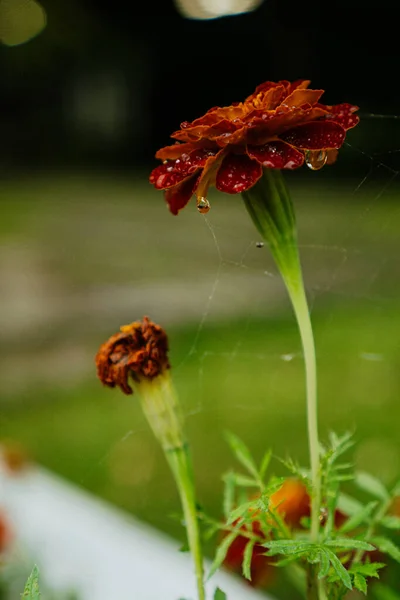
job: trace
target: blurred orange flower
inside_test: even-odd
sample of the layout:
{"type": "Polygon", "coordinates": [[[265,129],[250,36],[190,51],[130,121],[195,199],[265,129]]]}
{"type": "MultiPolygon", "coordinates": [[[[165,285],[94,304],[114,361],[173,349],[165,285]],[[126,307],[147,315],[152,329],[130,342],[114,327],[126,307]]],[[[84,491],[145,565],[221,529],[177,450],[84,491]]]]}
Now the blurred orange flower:
{"type": "MultiPolygon", "coordinates": [[[[285,520],[286,524],[293,528],[300,528],[301,519],[310,515],[310,499],[306,487],[300,480],[294,479],[289,479],[284,482],[281,488],[270,497],[270,509],[274,510],[285,520]]],[[[265,586],[270,581],[273,576],[274,568],[269,557],[265,556],[266,548],[259,544],[254,546],[251,564],[251,574],[252,578],[250,584],[255,587],[265,586]]],[[[243,559],[245,548],[248,542],[248,537],[238,535],[230,546],[224,563],[227,568],[239,573],[241,572],[243,559]]],[[[257,521],[253,521],[252,526],[254,534],[263,537],[262,529],[257,521]]]]}
{"type": "Polygon", "coordinates": [[[172,213],[177,214],[188,202],[195,192],[200,212],[206,212],[209,207],[206,198],[209,187],[214,186],[220,191],[232,194],[240,193],[252,187],[261,176],[263,167],[278,169],[296,169],[306,162],[313,170],[335,162],[338,150],[343,144],[347,130],[357,125],[359,118],[355,113],[359,108],[347,103],[330,106],[318,103],[324,90],[309,90],[309,80],[300,80],[292,83],[285,81],[262,83],[245,101],[228,106],[211,108],[205,115],[191,122],[183,122],[178,130],[170,136],[178,142],[157,151],[156,157],[164,162],[151,172],[150,181],[157,189],[165,190],[165,198],[172,213]]]}

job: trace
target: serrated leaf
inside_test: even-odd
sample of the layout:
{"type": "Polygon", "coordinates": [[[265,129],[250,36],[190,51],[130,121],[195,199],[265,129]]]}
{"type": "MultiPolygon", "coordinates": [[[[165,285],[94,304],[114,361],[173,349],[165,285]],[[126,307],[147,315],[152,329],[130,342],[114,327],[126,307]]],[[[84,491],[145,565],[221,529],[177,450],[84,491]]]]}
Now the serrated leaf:
{"type": "Polygon", "coordinates": [[[320,549],[319,554],[319,559],[320,567],[318,573],[318,578],[321,579],[327,576],[329,572],[330,566],[330,559],[329,555],[324,549],[320,549]]]}
{"type": "Polygon", "coordinates": [[[377,548],[377,549],[386,554],[387,554],[396,561],[400,563],[400,551],[399,547],[394,544],[391,540],[382,536],[374,537],[371,541],[377,548]]]}
{"type": "Polygon", "coordinates": [[[282,486],[286,480],[288,478],[282,477],[274,477],[269,483],[267,487],[264,492],[263,496],[270,496],[276,492],[279,491],[282,486]]]}
{"type": "Polygon", "coordinates": [[[353,584],[356,589],[360,591],[364,594],[366,595],[367,593],[367,584],[366,580],[364,576],[360,574],[355,574],[353,578],[353,584]]]}
{"type": "Polygon", "coordinates": [[[251,581],[251,563],[253,555],[253,551],[255,543],[255,540],[250,540],[246,545],[243,556],[242,567],[242,571],[243,575],[247,580],[251,581]]]}
{"type": "Polygon", "coordinates": [[[400,517],[389,515],[384,517],[383,517],[380,522],[381,525],[389,529],[396,530],[400,529],[400,517]]]}
{"type": "Polygon", "coordinates": [[[376,550],[374,546],[364,541],[350,538],[337,538],[335,539],[329,540],[325,542],[324,546],[328,546],[328,547],[346,550],[351,550],[356,549],[366,551],[371,551],[376,550]]]}
{"type": "Polygon", "coordinates": [[[26,583],[23,594],[21,596],[22,599],[29,600],[40,600],[41,596],[39,588],[39,572],[37,566],[35,565],[26,583]]]}
{"type": "Polygon", "coordinates": [[[368,520],[371,514],[377,505],[377,501],[373,501],[362,507],[359,511],[354,514],[348,519],[345,522],[339,529],[340,533],[346,533],[351,531],[359,526],[359,525],[368,520]]]}
{"type": "Polygon", "coordinates": [[[239,474],[237,473],[232,473],[231,476],[233,481],[236,486],[243,487],[259,487],[258,482],[256,481],[252,478],[248,476],[239,474]]]}
{"type": "Polygon", "coordinates": [[[268,450],[264,455],[260,465],[259,476],[261,480],[263,480],[268,469],[271,459],[272,455],[272,451],[268,450]]]}
{"type": "Polygon", "coordinates": [[[363,471],[360,471],[355,474],[355,482],[358,487],[373,496],[381,500],[385,501],[390,498],[389,492],[380,480],[368,473],[363,471]]]}
{"type": "Polygon", "coordinates": [[[360,502],[354,498],[344,493],[340,493],[338,499],[337,508],[342,512],[347,515],[352,516],[358,513],[363,509],[364,505],[360,502]]]}
{"type": "Polygon", "coordinates": [[[272,563],[274,567],[285,567],[297,561],[298,561],[299,557],[298,555],[291,555],[276,561],[272,563]]]}
{"type": "Polygon", "coordinates": [[[213,600],[227,600],[227,596],[226,595],[220,588],[216,588],[214,595],[213,600]]]}
{"type": "Polygon", "coordinates": [[[227,441],[231,448],[237,459],[250,473],[254,477],[258,480],[258,470],[249,450],[242,440],[235,435],[227,431],[225,435],[227,441]]]}
{"type": "Polygon", "coordinates": [[[223,501],[223,510],[226,519],[233,509],[235,502],[235,484],[233,478],[233,474],[234,473],[230,472],[224,475],[224,480],[225,484],[224,488],[223,501]]]}
{"type": "Polygon", "coordinates": [[[328,549],[325,550],[328,554],[331,565],[336,574],[338,578],[343,584],[347,588],[351,590],[352,588],[351,578],[350,575],[339,559],[334,552],[328,549]]]}
{"type": "Polygon", "coordinates": [[[228,525],[233,523],[244,516],[247,513],[254,507],[256,503],[253,501],[249,502],[246,502],[237,507],[230,512],[227,516],[227,523],[228,525]]]}
{"type": "Polygon", "coordinates": [[[386,565],[383,563],[374,562],[372,563],[356,563],[351,565],[349,572],[356,574],[360,574],[366,577],[374,577],[378,579],[379,575],[378,571],[386,565]]]}
{"type": "Polygon", "coordinates": [[[289,555],[292,554],[296,554],[300,552],[306,552],[314,548],[313,544],[307,541],[289,540],[274,540],[276,541],[271,541],[261,544],[269,550],[264,554],[267,556],[273,556],[279,554],[289,555]]]}
{"type": "Polygon", "coordinates": [[[218,569],[221,566],[225,559],[230,546],[239,534],[239,531],[235,531],[229,533],[222,541],[217,548],[215,557],[210,569],[207,579],[210,579],[212,576],[218,569]]]}

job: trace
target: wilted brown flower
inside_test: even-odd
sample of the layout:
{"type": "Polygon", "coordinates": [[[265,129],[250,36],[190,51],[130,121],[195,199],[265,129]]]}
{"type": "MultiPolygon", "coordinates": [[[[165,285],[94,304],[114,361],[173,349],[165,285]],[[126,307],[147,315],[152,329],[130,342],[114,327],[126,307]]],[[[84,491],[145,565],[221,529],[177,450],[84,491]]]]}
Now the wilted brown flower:
{"type": "Polygon", "coordinates": [[[168,339],[164,330],[145,316],[142,321],[136,321],[120,328],[120,332],[113,335],[101,346],[96,356],[97,374],[102,383],[110,387],[118,385],[125,394],[132,394],[133,390],[128,381],[130,375],[137,383],[143,379],[152,380],[170,367],[168,359],[168,339]]]}

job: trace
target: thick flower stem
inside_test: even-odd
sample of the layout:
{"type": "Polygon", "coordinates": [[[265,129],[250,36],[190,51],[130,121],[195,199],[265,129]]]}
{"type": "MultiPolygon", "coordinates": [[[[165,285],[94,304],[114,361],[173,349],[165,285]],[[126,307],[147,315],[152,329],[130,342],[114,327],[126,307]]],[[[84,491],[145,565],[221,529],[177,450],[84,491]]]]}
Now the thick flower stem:
{"type": "Polygon", "coordinates": [[[311,524],[311,538],[314,542],[318,542],[320,505],[321,500],[320,496],[321,490],[319,455],[319,448],[317,402],[317,379],[315,345],[311,321],[301,273],[301,268],[297,257],[292,269],[287,273],[281,266],[281,272],[289,294],[297,320],[302,342],[306,376],[307,412],[307,419],[309,452],[311,469],[312,491],[311,524]]]}
{"type": "Polygon", "coordinates": [[[134,387],[140,397],[143,411],[156,437],[160,443],[173,474],[180,498],[183,512],[189,548],[194,564],[198,596],[198,600],[205,600],[203,557],[201,542],[199,524],[197,515],[195,489],[192,465],[188,446],[185,440],[183,432],[183,422],[177,397],[169,372],[168,371],[151,381],[143,381],[134,387]]]}
{"type": "Polygon", "coordinates": [[[193,559],[195,570],[198,595],[198,600],[205,600],[203,559],[195,496],[191,461],[187,446],[167,451],[166,456],[174,476],[178,489],[183,510],[189,548],[193,559]]]}
{"type": "Polygon", "coordinates": [[[317,392],[316,359],[313,333],[304,286],[298,250],[295,217],[292,203],[280,170],[265,169],[262,178],[251,188],[242,194],[247,209],[258,231],[267,242],[287,288],[297,320],[301,338],[305,363],[307,403],[307,420],[312,487],[311,526],[311,538],[314,542],[318,542],[319,532],[319,519],[321,496],[321,490],[317,409],[317,392]]]}

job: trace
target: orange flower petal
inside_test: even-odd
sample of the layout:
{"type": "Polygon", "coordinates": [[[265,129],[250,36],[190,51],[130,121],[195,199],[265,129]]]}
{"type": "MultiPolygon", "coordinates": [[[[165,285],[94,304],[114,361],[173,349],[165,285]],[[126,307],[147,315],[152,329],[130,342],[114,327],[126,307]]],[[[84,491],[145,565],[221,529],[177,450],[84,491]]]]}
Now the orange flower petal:
{"type": "Polygon", "coordinates": [[[340,148],[344,142],[345,136],[345,131],[343,127],[336,122],[325,120],[313,121],[301,124],[296,127],[285,132],[278,137],[297,148],[313,150],[340,148]]]}
{"type": "Polygon", "coordinates": [[[286,169],[294,169],[302,166],[304,162],[304,153],[297,150],[293,147],[286,143],[278,140],[268,142],[268,143],[262,146],[248,146],[247,151],[249,156],[255,159],[262,165],[269,168],[286,169]]]}
{"type": "Polygon", "coordinates": [[[221,191],[231,194],[235,194],[243,192],[253,186],[262,175],[262,167],[257,161],[244,154],[240,155],[228,154],[224,159],[221,166],[218,171],[216,178],[216,188],[221,191]]]}
{"type": "Polygon", "coordinates": [[[181,209],[185,207],[193,195],[199,180],[199,175],[196,174],[184,180],[177,185],[165,191],[165,199],[168,205],[170,211],[173,215],[177,215],[181,209]]]}
{"type": "Polygon", "coordinates": [[[196,149],[188,154],[184,153],[174,161],[170,161],[155,168],[151,173],[149,181],[158,189],[165,189],[176,186],[178,184],[189,176],[193,174],[200,168],[204,166],[209,156],[213,156],[215,154],[213,151],[204,149],[196,149]]]}
{"type": "Polygon", "coordinates": [[[310,84],[310,80],[300,79],[295,81],[290,84],[290,89],[289,91],[290,93],[296,89],[304,89],[308,88],[309,84],[310,84]]]}
{"type": "Polygon", "coordinates": [[[210,156],[207,160],[200,177],[198,183],[196,187],[196,194],[197,198],[206,198],[210,186],[215,186],[217,173],[221,165],[223,159],[226,153],[226,150],[220,150],[219,153],[214,156],[210,156]]]}
{"type": "MultiPolygon", "coordinates": [[[[190,153],[192,151],[197,148],[207,148],[207,143],[201,141],[196,143],[191,142],[189,143],[176,143],[172,145],[164,147],[157,151],[155,157],[160,160],[175,160],[179,158],[184,154],[190,153]]],[[[210,147],[214,146],[213,143],[210,147]]]]}
{"type": "Polygon", "coordinates": [[[193,127],[189,126],[185,129],[173,133],[171,137],[184,142],[197,142],[200,138],[206,140],[212,140],[221,135],[227,133],[232,133],[238,128],[234,123],[226,119],[224,119],[212,125],[197,125],[193,127]]]}
{"type": "Polygon", "coordinates": [[[318,102],[318,101],[323,94],[325,90],[312,90],[297,88],[288,96],[284,100],[282,104],[290,108],[293,107],[298,107],[307,104],[313,105],[318,102]]]}

